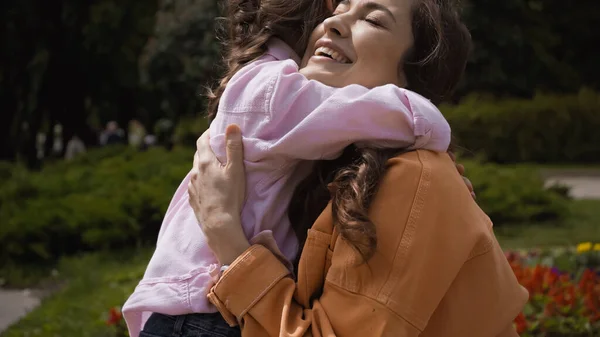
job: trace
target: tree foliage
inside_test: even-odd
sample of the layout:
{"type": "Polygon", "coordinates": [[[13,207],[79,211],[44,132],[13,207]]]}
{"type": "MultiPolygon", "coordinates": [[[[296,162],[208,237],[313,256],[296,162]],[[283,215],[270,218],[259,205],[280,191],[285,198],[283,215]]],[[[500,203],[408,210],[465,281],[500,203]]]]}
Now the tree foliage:
{"type": "MultiPolygon", "coordinates": [[[[218,42],[215,38],[215,23],[219,12],[216,0],[162,0],[146,1],[120,0],[64,1],[57,3],[39,0],[7,0],[0,3],[0,37],[4,44],[0,54],[0,159],[14,159],[18,152],[35,158],[34,141],[37,131],[48,131],[55,122],[64,125],[64,143],[76,132],[89,144],[96,142],[98,130],[109,120],[115,120],[124,126],[131,118],[138,118],[149,130],[156,120],[167,117],[173,120],[202,112],[204,87],[217,77],[220,63],[218,42]]],[[[568,2],[553,0],[479,0],[465,2],[464,18],[472,32],[475,46],[465,79],[457,96],[462,96],[471,92],[486,92],[499,96],[531,97],[537,91],[576,92],[583,86],[599,90],[600,66],[593,50],[600,40],[594,28],[595,18],[599,5],[591,0],[568,2]]]]}
{"type": "Polygon", "coordinates": [[[471,32],[474,43],[474,48],[461,93],[485,91],[500,96],[512,96],[531,97],[536,91],[575,92],[584,85],[598,90],[600,84],[600,68],[593,51],[600,41],[600,36],[593,27],[600,7],[597,2],[590,0],[571,2],[552,0],[507,0],[503,1],[485,0],[467,1],[465,6],[464,17],[471,32]]]}

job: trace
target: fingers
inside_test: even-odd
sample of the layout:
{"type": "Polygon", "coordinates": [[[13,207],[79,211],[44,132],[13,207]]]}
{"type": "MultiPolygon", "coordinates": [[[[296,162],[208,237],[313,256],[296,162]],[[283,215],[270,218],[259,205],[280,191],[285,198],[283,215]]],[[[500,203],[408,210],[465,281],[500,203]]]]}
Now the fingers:
{"type": "Polygon", "coordinates": [[[453,162],[456,162],[456,158],[455,154],[451,151],[447,151],[448,154],[453,162]]]}
{"type": "Polygon", "coordinates": [[[210,137],[209,130],[206,130],[197,140],[196,144],[197,150],[194,155],[193,168],[199,170],[206,170],[207,167],[215,162],[219,162],[216,157],[210,146],[210,137]]]}
{"type": "Polygon", "coordinates": [[[476,200],[476,195],[474,191],[474,188],[472,184],[468,178],[464,177],[463,178],[464,182],[471,194],[474,200],[475,198],[476,200]]]}
{"type": "Polygon", "coordinates": [[[198,174],[198,169],[200,164],[200,160],[197,150],[194,155],[193,162],[192,170],[191,175],[191,180],[193,181],[197,178],[198,174]]]}
{"type": "Polygon", "coordinates": [[[470,192],[473,192],[473,186],[469,179],[465,177],[463,177],[463,179],[468,188],[470,192]]]}
{"type": "Polygon", "coordinates": [[[199,203],[199,201],[197,197],[195,188],[194,183],[195,182],[190,181],[188,184],[188,190],[189,198],[188,202],[191,207],[194,211],[197,211],[197,203],[199,203]]]}
{"type": "Polygon", "coordinates": [[[458,171],[461,176],[464,176],[465,172],[465,168],[464,165],[460,164],[456,164],[456,167],[458,171]]]}
{"type": "Polygon", "coordinates": [[[208,151],[212,152],[211,148],[210,147],[210,137],[209,130],[206,130],[198,139],[196,143],[197,149],[197,153],[202,156],[206,156],[208,151]]]}
{"type": "Polygon", "coordinates": [[[243,169],[243,149],[242,134],[238,125],[232,124],[227,127],[226,132],[226,147],[227,167],[235,170],[239,169],[243,169]]]}
{"type": "Polygon", "coordinates": [[[451,151],[449,151],[447,152],[450,158],[455,164],[458,171],[461,176],[464,176],[465,170],[465,169],[464,165],[456,163],[456,158],[455,154],[451,151]]]}

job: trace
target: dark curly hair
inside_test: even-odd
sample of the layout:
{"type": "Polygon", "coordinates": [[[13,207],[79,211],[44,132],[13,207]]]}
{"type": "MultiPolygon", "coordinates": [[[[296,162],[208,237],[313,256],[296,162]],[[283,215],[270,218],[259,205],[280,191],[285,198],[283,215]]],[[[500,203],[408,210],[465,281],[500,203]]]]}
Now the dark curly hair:
{"type": "MultiPolygon", "coordinates": [[[[288,211],[290,219],[300,243],[300,250],[306,238],[307,231],[331,200],[333,220],[341,237],[353,246],[366,262],[373,254],[377,244],[376,228],[369,218],[368,214],[370,206],[378,189],[378,185],[385,171],[388,160],[400,154],[405,149],[388,149],[358,148],[351,145],[335,160],[317,162],[313,170],[296,189],[288,211]]],[[[471,36],[465,25],[461,22],[457,3],[451,0],[415,0],[412,16],[412,29],[414,37],[414,44],[404,57],[404,72],[408,83],[407,88],[426,97],[436,104],[450,98],[463,75],[471,48],[471,36]]]]}
{"type": "Polygon", "coordinates": [[[224,48],[224,58],[225,74],[214,89],[209,90],[207,111],[209,119],[213,119],[217,112],[219,101],[229,80],[243,67],[264,55],[268,40],[273,37],[278,37],[294,49],[298,55],[302,55],[308,43],[311,34],[315,27],[332,13],[325,0],[225,0],[225,14],[219,34],[224,48]]]}
{"type": "MultiPolygon", "coordinates": [[[[374,253],[377,243],[375,226],[369,218],[368,212],[389,159],[399,154],[404,149],[387,149],[357,148],[351,144],[336,160],[316,162],[313,170],[296,189],[288,210],[289,217],[302,249],[308,230],[325,207],[331,201],[334,222],[341,237],[356,248],[366,262],[374,253]]],[[[266,50],[266,42],[275,35],[287,43],[301,56],[315,27],[331,14],[324,0],[228,0],[227,5],[224,36],[226,74],[215,89],[209,93],[208,113],[211,118],[215,116],[220,98],[228,82],[234,74],[244,66],[262,56],[266,50]]],[[[449,98],[463,74],[471,47],[470,33],[460,19],[458,3],[454,0],[414,0],[412,16],[413,47],[404,55],[403,68],[407,81],[407,88],[428,98],[435,104],[449,98]]]]}

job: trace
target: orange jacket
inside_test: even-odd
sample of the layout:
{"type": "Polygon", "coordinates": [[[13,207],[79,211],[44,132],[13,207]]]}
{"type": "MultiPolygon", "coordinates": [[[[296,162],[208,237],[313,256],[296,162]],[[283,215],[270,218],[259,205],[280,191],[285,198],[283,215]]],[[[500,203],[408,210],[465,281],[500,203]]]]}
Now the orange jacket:
{"type": "Polygon", "coordinates": [[[528,293],[517,281],[493,233],[491,222],[473,200],[447,154],[418,150],[392,158],[370,211],[371,219],[376,226],[378,241],[376,253],[366,264],[360,264],[359,254],[333,231],[331,207],[326,208],[310,230],[300,261],[297,283],[291,278],[287,269],[268,248],[258,245],[252,246],[227,269],[208,296],[231,325],[241,324],[242,336],[376,336],[495,337],[518,336],[512,323],[527,301],[528,293]]]}

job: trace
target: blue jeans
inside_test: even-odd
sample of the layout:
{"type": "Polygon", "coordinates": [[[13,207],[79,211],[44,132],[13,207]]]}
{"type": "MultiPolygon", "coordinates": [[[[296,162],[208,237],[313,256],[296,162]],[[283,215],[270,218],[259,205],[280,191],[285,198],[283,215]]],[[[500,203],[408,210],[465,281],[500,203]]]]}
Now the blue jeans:
{"type": "Polygon", "coordinates": [[[172,316],[153,313],[146,323],[143,330],[140,334],[140,337],[241,337],[241,332],[239,327],[232,328],[226,322],[219,313],[193,314],[177,316],[172,316]]]}

